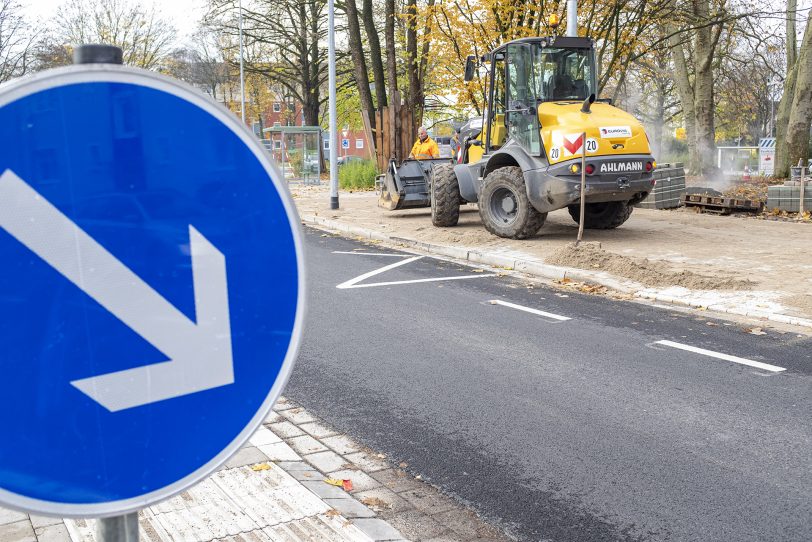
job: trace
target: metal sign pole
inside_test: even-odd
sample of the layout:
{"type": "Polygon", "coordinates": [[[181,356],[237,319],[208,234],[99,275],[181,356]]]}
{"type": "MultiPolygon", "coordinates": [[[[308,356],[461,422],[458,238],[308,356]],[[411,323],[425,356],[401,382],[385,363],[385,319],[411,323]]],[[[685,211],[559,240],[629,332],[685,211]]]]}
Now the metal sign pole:
{"type": "Polygon", "coordinates": [[[330,142],[330,209],[339,209],[338,180],[338,166],[337,164],[338,154],[336,146],[338,144],[337,131],[336,89],[335,40],[334,0],[328,0],[328,44],[329,86],[329,120],[330,142]]]}
{"type": "MultiPolygon", "coordinates": [[[[805,201],[804,203],[805,195],[805,185],[806,183],[805,178],[806,166],[801,165],[800,170],[800,191],[799,214],[799,218],[803,218],[805,210],[805,201]]],[[[802,164],[800,161],[799,164],[802,164]]]]}
{"type": "MultiPolygon", "coordinates": [[[[139,542],[138,512],[125,515],[106,518],[101,518],[96,521],[96,542],[139,542]]],[[[123,52],[120,48],[109,45],[97,45],[79,45],[74,49],[73,64],[123,64],[123,52]]]]}
{"type": "Polygon", "coordinates": [[[125,515],[106,518],[101,518],[96,521],[95,537],[97,542],[139,542],[139,535],[138,512],[125,515]]]}
{"type": "Polygon", "coordinates": [[[586,149],[586,133],[584,132],[581,136],[582,146],[581,169],[580,201],[580,208],[579,225],[577,238],[575,246],[577,246],[582,240],[584,228],[585,212],[585,199],[586,177],[585,167],[586,149]]]}

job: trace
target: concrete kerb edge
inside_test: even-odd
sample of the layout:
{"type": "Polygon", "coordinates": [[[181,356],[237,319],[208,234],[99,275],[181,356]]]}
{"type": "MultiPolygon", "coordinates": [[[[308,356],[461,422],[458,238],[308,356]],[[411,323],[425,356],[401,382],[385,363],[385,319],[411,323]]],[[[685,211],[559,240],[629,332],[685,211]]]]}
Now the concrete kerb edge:
{"type": "Polygon", "coordinates": [[[625,281],[604,272],[596,272],[546,264],[537,261],[517,259],[506,256],[455,247],[433,244],[395,236],[369,229],[311,215],[301,215],[302,222],[320,226],[327,229],[377,241],[389,242],[430,253],[481,264],[505,268],[552,280],[569,279],[597,284],[618,292],[649,300],[694,308],[705,308],[710,311],[763,319],[780,323],[812,328],[812,320],[789,315],[722,307],[706,306],[699,302],[666,295],[643,292],[644,286],[633,281],[625,281]]]}

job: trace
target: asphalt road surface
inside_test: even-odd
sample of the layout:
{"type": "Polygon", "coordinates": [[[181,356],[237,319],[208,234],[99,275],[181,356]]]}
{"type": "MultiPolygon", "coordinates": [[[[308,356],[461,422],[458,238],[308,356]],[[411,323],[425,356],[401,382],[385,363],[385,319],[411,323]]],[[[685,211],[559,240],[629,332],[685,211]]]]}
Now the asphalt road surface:
{"type": "Polygon", "coordinates": [[[715,541],[812,541],[812,339],[792,333],[749,334],[739,325],[702,315],[533,285],[525,280],[345,239],[308,229],[306,239],[309,275],[309,312],[302,350],[285,394],[360,442],[383,453],[467,505],[520,540],[585,541],[622,540],[715,541]]]}

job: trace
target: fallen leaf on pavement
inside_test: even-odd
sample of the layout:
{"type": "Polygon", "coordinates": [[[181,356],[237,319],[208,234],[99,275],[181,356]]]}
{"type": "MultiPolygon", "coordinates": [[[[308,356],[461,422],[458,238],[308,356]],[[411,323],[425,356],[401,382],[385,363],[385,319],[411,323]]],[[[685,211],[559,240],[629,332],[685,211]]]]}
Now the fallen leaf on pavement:
{"type": "Polygon", "coordinates": [[[408,463],[406,462],[401,462],[400,464],[399,462],[399,467],[402,468],[406,468],[408,467],[408,463]]]}
{"type": "Polygon", "coordinates": [[[335,517],[341,515],[339,514],[341,513],[334,509],[331,509],[324,513],[328,517],[335,517]]]}
{"type": "Polygon", "coordinates": [[[719,324],[712,322],[706,322],[706,325],[714,327],[718,327],[719,324]]]}
{"type": "Polygon", "coordinates": [[[267,463],[263,463],[255,465],[254,465],[250,468],[254,471],[259,471],[270,470],[271,466],[267,463]]]}
{"type": "Polygon", "coordinates": [[[758,335],[765,335],[766,333],[759,327],[756,327],[752,328],[745,328],[745,332],[749,334],[758,335]]]}
{"type": "Polygon", "coordinates": [[[326,483],[334,486],[343,488],[344,490],[350,492],[353,488],[352,481],[349,479],[338,479],[328,478],[323,480],[326,483]]]}

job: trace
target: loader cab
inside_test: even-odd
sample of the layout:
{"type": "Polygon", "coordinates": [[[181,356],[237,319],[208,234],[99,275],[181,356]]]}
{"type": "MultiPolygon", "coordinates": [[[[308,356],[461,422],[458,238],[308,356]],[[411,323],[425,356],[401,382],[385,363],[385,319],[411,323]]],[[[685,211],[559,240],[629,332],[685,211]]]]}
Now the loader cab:
{"type": "Polygon", "coordinates": [[[544,102],[559,102],[582,101],[597,92],[595,61],[593,44],[591,39],[557,36],[542,38],[527,38],[509,42],[483,57],[483,61],[491,63],[488,93],[488,106],[483,120],[485,155],[499,149],[509,140],[514,140],[525,148],[531,156],[543,156],[538,113],[538,106],[544,102]]]}

